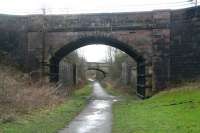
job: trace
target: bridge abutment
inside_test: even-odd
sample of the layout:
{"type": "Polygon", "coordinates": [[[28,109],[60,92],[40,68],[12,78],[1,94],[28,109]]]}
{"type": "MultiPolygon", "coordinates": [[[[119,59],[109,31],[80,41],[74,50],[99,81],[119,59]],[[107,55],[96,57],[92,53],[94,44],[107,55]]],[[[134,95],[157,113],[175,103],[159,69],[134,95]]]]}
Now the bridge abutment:
{"type": "Polygon", "coordinates": [[[153,28],[152,33],[152,41],[153,45],[152,46],[153,50],[152,63],[152,69],[153,73],[152,78],[153,78],[152,82],[152,87],[153,91],[158,91],[168,87],[169,86],[170,68],[170,57],[169,53],[170,49],[170,33],[171,15],[171,11],[165,10],[167,11],[155,11],[153,15],[153,17],[155,28],[153,28]]]}

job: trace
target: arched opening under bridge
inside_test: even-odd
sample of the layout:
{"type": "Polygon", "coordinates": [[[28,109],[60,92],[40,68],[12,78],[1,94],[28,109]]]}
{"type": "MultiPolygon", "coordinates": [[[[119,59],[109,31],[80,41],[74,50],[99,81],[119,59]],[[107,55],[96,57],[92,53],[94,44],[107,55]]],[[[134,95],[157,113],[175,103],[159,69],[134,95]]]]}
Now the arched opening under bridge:
{"type": "Polygon", "coordinates": [[[135,49],[130,45],[120,41],[117,39],[111,37],[97,36],[86,36],[88,37],[83,37],[69,43],[65,45],[57,51],[56,52],[50,59],[50,81],[53,82],[57,82],[59,79],[59,62],[67,55],[73,51],[84,46],[98,44],[102,44],[114,47],[124,52],[134,59],[137,63],[137,93],[141,98],[145,97],[145,82],[146,84],[145,77],[145,60],[141,54],[135,49]]]}

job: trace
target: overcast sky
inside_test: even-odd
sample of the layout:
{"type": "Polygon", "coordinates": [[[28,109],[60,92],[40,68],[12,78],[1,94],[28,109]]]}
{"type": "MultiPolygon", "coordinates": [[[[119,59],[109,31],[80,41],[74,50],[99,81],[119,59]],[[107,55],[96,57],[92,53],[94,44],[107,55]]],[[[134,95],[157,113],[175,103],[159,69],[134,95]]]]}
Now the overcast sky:
{"type": "Polygon", "coordinates": [[[106,58],[107,55],[106,52],[109,46],[103,45],[88,45],[90,46],[85,46],[79,49],[78,50],[79,54],[83,56],[88,60],[86,61],[93,62],[104,62],[106,58]]]}
{"type": "Polygon", "coordinates": [[[37,13],[41,13],[41,8],[46,8],[48,9],[48,13],[78,13],[97,12],[110,12],[141,11],[145,10],[162,9],[171,9],[184,7],[188,6],[189,2],[186,2],[189,0],[0,0],[0,13],[17,14],[26,14],[37,13]]]}
{"type": "MultiPolygon", "coordinates": [[[[193,5],[188,2],[188,0],[0,0],[0,13],[3,14],[14,14],[18,15],[31,14],[41,14],[42,12],[41,8],[46,8],[48,14],[59,14],[80,13],[86,13],[117,12],[126,12],[147,11],[159,9],[173,9],[182,8],[190,6],[192,6],[193,5]]],[[[104,59],[105,59],[106,53],[105,55],[106,47],[104,46],[100,46],[92,45],[82,48],[82,49],[80,53],[85,56],[88,61],[100,61],[104,59]]]]}

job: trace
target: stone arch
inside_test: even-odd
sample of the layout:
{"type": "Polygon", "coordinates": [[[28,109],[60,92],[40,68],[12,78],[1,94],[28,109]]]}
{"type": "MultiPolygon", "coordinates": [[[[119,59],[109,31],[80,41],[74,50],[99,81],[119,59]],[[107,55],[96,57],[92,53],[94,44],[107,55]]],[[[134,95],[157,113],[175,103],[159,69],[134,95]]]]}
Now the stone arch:
{"type": "Polygon", "coordinates": [[[137,93],[140,97],[144,98],[145,96],[145,82],[146,84],[145,77],[145,60],[141,54],[135,49],[130,45],[111,37],[99,36],[85,36],[87,37],[82,37],[65,45],[61,48],[51,57],[50,62],[50,81],[53,82],[57,82],[59,79],[59,74],[58,76],[59,68],[59,63],[63,57],[64,57],[71,52],[79,48],[87,45],[98,44],[102,44],[114,47],[119,49],[127,54],[133,58],[137,63],[137,71],[138,75],[137,80],[137,93]]]}
{"type": "Polygon", "coordinates": [[[104,71],[98,68],[89,68],[86,70],[90,71],[88,70],[94,70],[98,71],[102,73],[105,79],[107,73],[104,71]]]}

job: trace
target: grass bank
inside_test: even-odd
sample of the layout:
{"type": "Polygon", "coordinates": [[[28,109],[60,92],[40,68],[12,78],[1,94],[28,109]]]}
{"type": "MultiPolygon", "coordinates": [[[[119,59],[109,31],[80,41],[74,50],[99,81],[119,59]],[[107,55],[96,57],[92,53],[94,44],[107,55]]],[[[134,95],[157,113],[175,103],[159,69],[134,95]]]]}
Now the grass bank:
{"type": "Polygon", "coordinates": [[[165,91],[158,94],[149,99],[143,101],[141,100],[135,100],[125,96],[123,100],[114,104],[113,107],[113,133],[199,133],[200,131],[200,118],[199,120],[200,114],[200,83],[192,83],[194,84],[189,84],[182,87],[175,88],[171,90],[165,91]]]}
{"type": "Polygon", "coordinates": [[[89,84],[83,88],[75,91],[73,95],[67,99],[64,103],[50,108],[45,107],[45,108],[22,117],[17,118],[16,121],[4,123],[0,123],[0,133],[54,133],[60,129],[64,127],[84,108],[87,103],[88,96],[91,94],[92,88],[89,84]]]}

